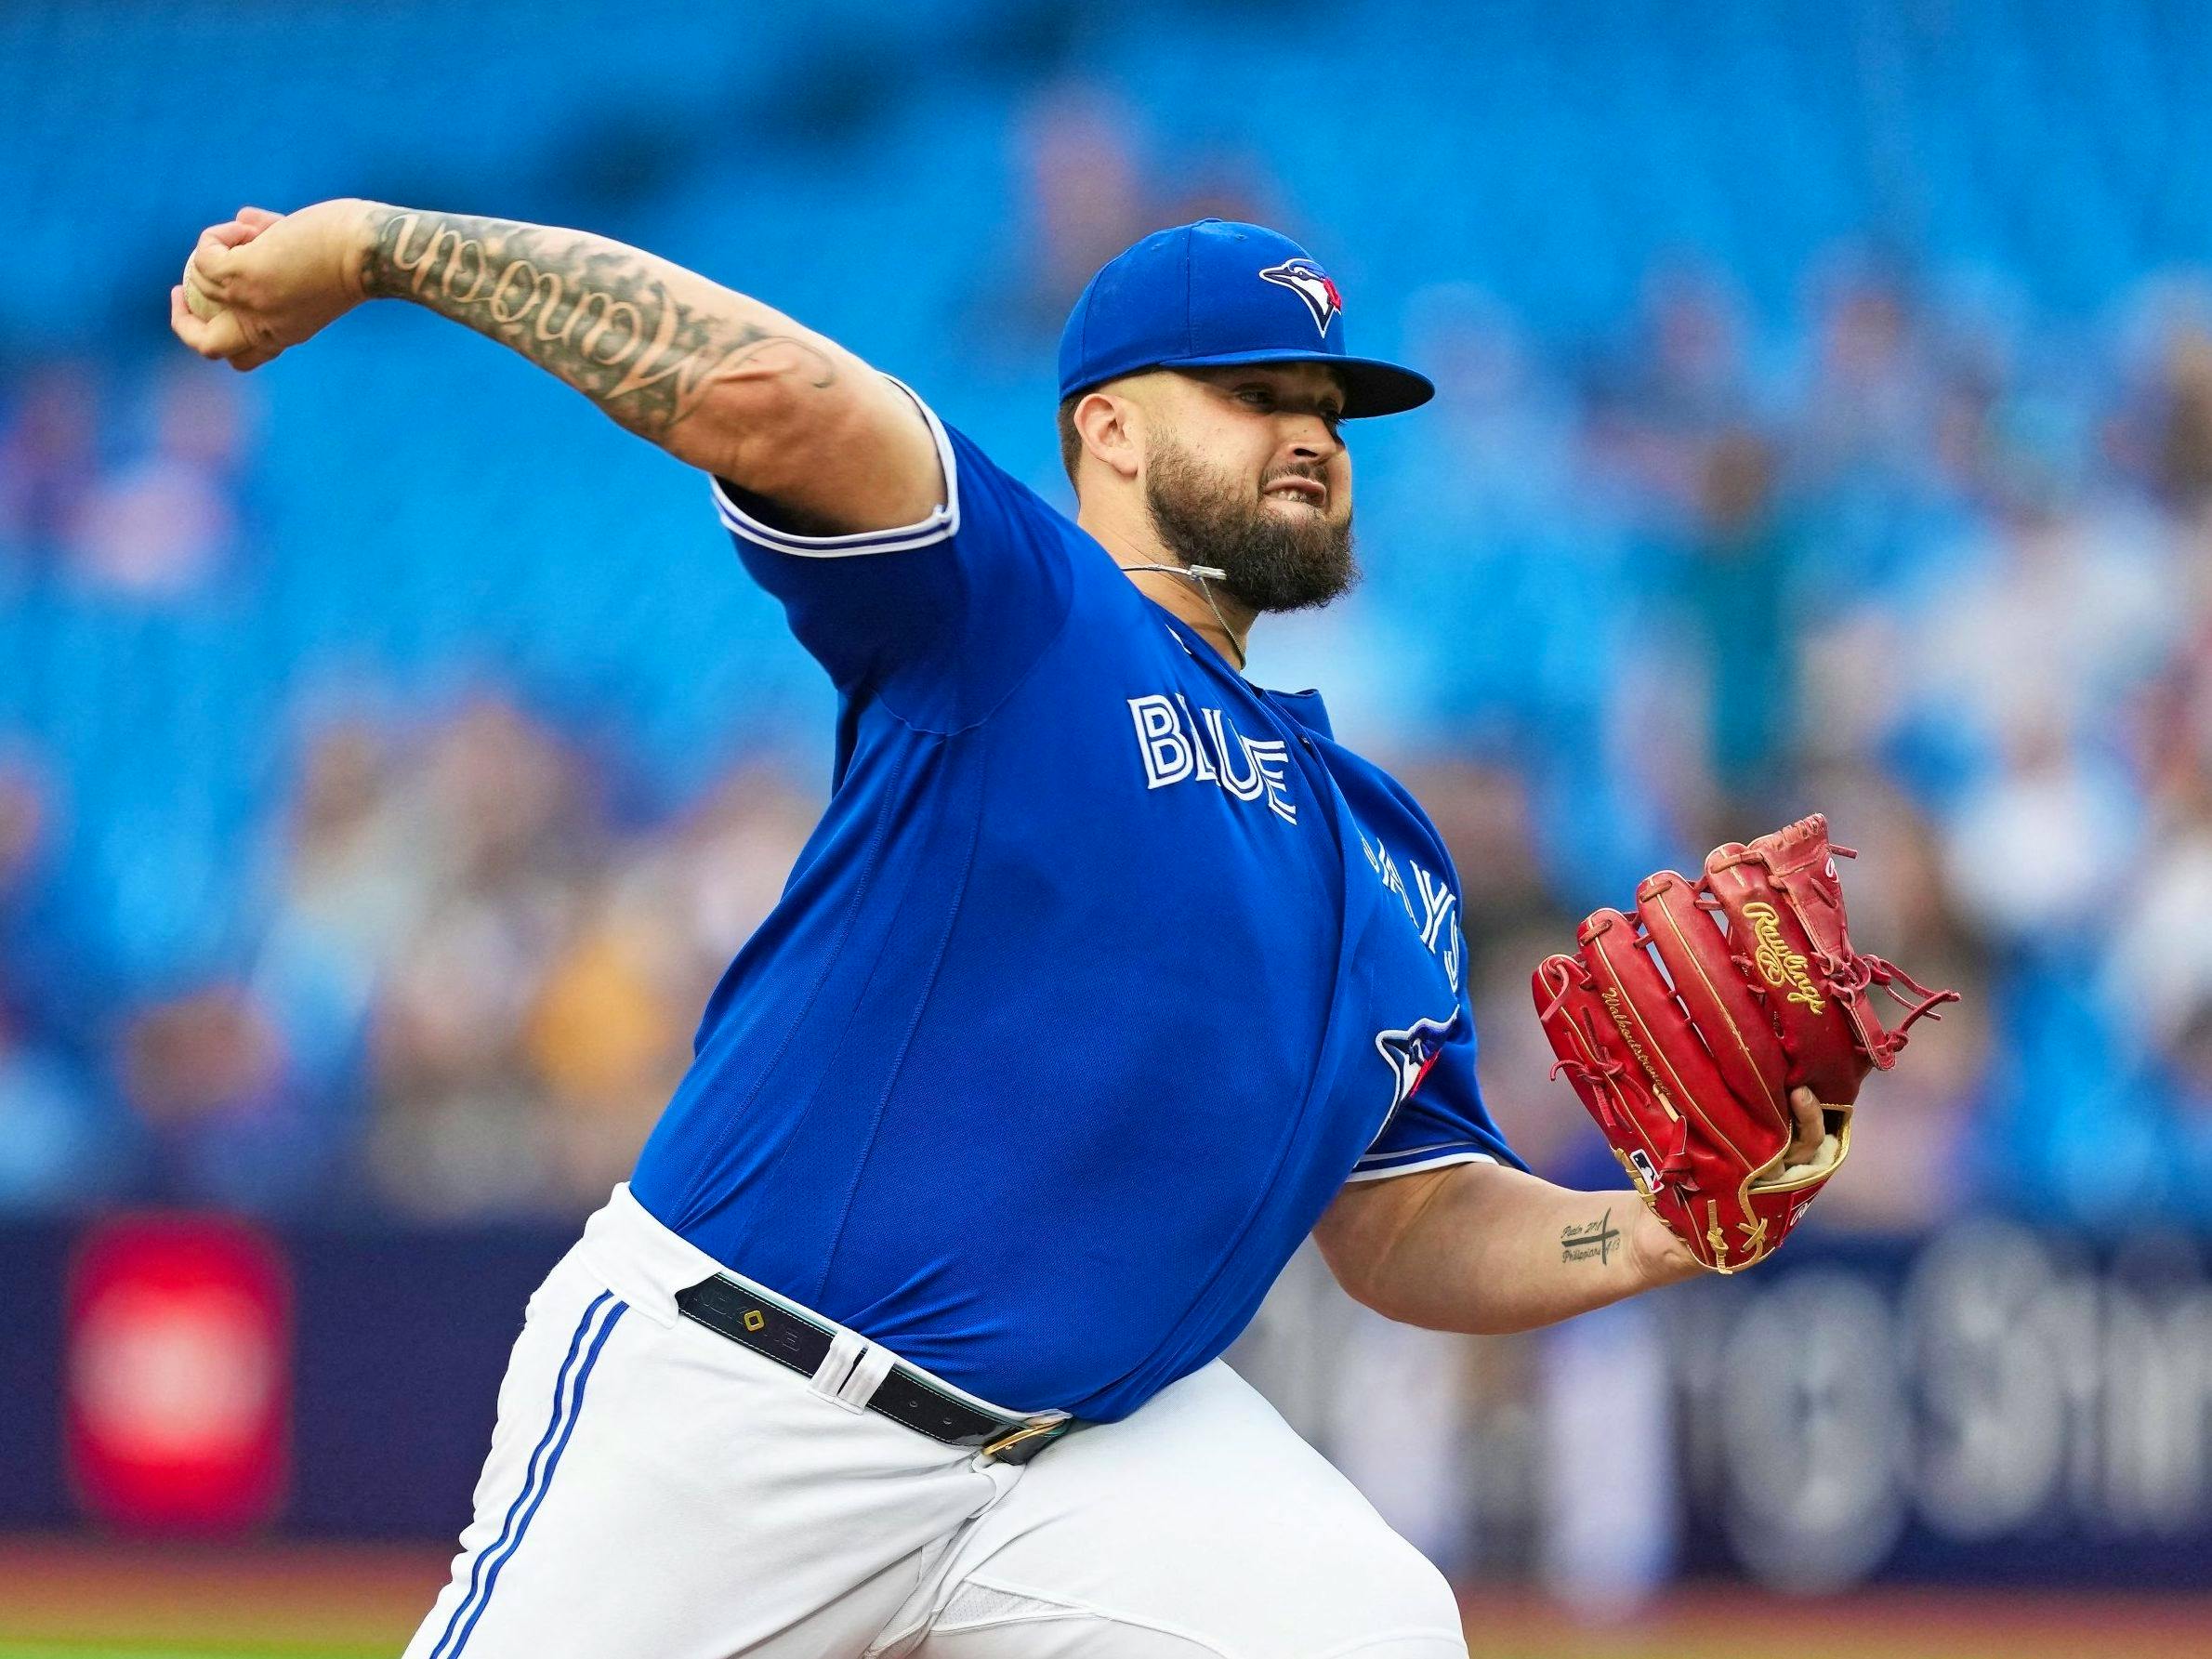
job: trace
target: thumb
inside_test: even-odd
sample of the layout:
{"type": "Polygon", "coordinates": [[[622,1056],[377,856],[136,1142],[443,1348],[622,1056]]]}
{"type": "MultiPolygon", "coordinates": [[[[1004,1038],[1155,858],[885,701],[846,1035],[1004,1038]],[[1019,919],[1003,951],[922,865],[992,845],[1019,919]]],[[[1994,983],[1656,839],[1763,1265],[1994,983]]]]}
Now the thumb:
{"type": "Polygon", "coordinates": [[[1784,1159],[1785,1165],[1791,1166],[1810,1163],[1817,1156],[1825,1134],[1825,1124],[1820,1102],[1811,1088],[1799,1086],[1790,1090],[1789,1100],[1794,1121],[1794,1129],[1784,1159]]]}
{"type": "Polygon", "coordinates": [[[237,316],[228,309],[219,310],[212,317],[204,319],[194,314],[186,304],[184,285],[180,283],[172,286],[170,299],[170,324],[174,333],[191,349],[213,362],[233,358],[247,349],[248,341],[237,316]]]}

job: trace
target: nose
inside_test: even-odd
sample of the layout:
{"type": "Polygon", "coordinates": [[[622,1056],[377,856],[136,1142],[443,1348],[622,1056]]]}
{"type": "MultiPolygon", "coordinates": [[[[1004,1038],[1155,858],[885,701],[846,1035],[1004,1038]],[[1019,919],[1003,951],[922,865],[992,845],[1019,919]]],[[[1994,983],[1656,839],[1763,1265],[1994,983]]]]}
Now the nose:
{"type": "Polygon", "coordinates": [[[1318,415],[1306,415],[1296,417],[1288,446],[1290,454],[1301,462],[1324,462],[1344,447],[1342,441],[1318,415]]]}

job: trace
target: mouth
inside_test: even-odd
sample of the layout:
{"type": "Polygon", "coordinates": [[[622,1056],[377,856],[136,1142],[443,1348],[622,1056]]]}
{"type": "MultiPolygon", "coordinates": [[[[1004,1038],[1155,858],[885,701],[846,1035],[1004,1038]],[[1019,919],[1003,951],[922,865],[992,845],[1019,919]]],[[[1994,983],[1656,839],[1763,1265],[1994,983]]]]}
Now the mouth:
{"type": "Polygon", "coordinates": [[[1277,480],[1264,487],[1263,497],[1279,497],[1304,501],[1317,507],[1326,505],[1327,490],[1319,481],[1296,476],[1277,480]]]}

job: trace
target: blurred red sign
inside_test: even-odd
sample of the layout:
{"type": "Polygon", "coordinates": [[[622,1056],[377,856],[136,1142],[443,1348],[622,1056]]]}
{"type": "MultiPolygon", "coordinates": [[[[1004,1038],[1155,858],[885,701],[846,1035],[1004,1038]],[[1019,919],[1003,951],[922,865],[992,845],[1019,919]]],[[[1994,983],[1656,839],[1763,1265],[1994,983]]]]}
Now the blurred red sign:
{"type": "Polygon", "coordinates": [[[290,1403],[290,1284],[285,1261],[266,1237],[241,1220],[206,1215],[117,1218],[88,1231],[72,1264],[68,1306],[65,1435],[72,1482],[90,1514],[125,1529],[160,1532],[231,1530],[264,1520],[273,1512],[285,1488],[290,1403]]]}

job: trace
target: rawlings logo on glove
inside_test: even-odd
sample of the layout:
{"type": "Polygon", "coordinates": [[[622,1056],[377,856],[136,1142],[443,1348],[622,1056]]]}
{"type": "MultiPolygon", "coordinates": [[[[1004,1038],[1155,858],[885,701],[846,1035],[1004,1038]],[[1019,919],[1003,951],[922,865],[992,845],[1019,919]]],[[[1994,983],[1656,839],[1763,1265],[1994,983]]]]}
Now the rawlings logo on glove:
{"type": "Polygon", "coordinates": [[[1913,1023],[1958,994],[1929,990],[1888,962],[1851,949],[1835,855],[1854,856],[1829,844],[1825,819],[1816,814],[1746,845],[1728,843],[1709,854],[1698,882],[1664,871],[1639,886],[1635,918],[1608,908],[1591,914],[1577,931],[1578,953],[1547,957],[1532,978],[1540,1020],[1563,1070],[1646,1203],[1709,1269],[1730,1273],[1775,1250],[1848,1152],[1854,1099],[1867,1072],[1892,1066],[1913,1023]],[[1880,986],[1907,1009],[1895,1026],[1886,1028],[1866,994],[1880,986]],[[1821,1104],[1817,1126],[1793,1113],[1790,1095],[1802,1087],[1821,1104]]]}
{"type": "Polygon", "coordinates": [[[1813,1013],[1820,1014],[1824,1006],[1806,971],[1806,957],[1788,950],[1781,935],[1778,914],[1772,906],[1759,902],[1744,905],[1758,944],[1753,960],[1771,987],[1779,990],[1788,989],[1788,1000],[1805,1005],[1813,1013]]]}

